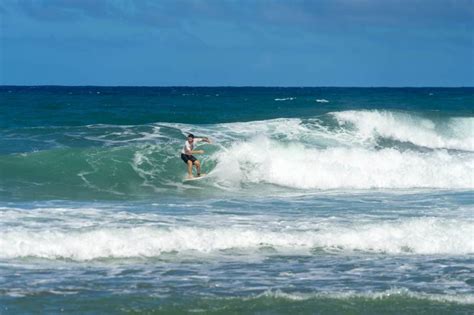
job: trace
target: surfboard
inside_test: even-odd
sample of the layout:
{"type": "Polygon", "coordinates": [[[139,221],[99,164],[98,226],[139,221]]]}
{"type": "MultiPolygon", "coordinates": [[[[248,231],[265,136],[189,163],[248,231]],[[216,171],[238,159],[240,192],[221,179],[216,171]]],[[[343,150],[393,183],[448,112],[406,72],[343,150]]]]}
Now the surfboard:
{"type": "Polygon", "coordinates": [[[185,182],[189,181],[193,181],[200,180],[206,177],[207,174],[201,173],[202,174],[198,177],[196,176],[191,178],[185,177],[183,181],[185,182]]]}

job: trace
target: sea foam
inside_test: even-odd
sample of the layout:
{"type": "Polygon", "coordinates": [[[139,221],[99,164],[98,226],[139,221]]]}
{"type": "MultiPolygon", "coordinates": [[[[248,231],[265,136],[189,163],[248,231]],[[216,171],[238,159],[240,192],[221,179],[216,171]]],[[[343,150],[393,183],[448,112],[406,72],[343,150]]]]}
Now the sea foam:
{"type": "Polygon", "coordinates": [[[327,299],[350,300],[362,299],[367,300],[387,300],[392,298],[403,297],[418,300],[428,300],[436,302],[444,302],[462,304],[474,304],[474,295],[470,294],[457,295],[441,294],[431,294],[411,291],[405,288],[393,288],[388,290],[377,292],[357,292],[353,291],[345,292],[306,293],[295,292],[287,293],[280,290],[268,290],[263,293],[249,299],[267,298],[282,299],[293,301],[304,301],[314,299],[327,299]]]}
{"type": "Polygon", "coordinates": [[[313,188],[322,189],[336,189],[355,188],[359,189],[386,188],[463,188],[469,189],[474,187],[474,161],[469,153],[451,154],[443,150],[431,152],[400,151],[390,148],[379,150],[354,147],[352,148],[336,147],[324,149],[313,148],[296,143],[284,144],[260,135],[249,141],[237,143],[227,150],[218,152],[214,157],[218,162],[213,174],[222,181],[238,181],[242,183],[268,183],[287,187],[307,189],[313,188]]]}
{"type": "Polygon", "coordinates": [[[438,218],[415,218],[384,222],[356,223],[338,223],[322,226],[318,229],[302,230],[275,226],[266,228],[252,227],[221,226],[217,227],[203,226],[158,227],[149,226],[145,227],[123,226],[119,228],[100,227],[71,230],[54,229],[38,231],[13,227],[0,232],[0,258],[38,257],[52,259],[89,260],[103,258],[152,257],[167,253],[195,253],[206,254],[232,250],[236,250],[265,255],[260,249],[270,247],[281,253],[288,254],[311,254],[311,250],[315,248],[339,252],[351,251],[382,252],[389,254],[446,254],[461,255],[474,253],[473,222],[438,218]]]}
{"type": "Polygon", "coordinates": [[[354,133],[355,140],[369,141],[378,137],[382,137],[405,142],[409,142],[419,146],[437,149],[441,148],[474,151],[474,118],[470,117],[465,117],[451,118],[446,121],[438,122],[411,114],[386,111],[375,111],[352,111],[334,112],[333,115],[341,125],[351,124],[355,128],[354,133]]]}

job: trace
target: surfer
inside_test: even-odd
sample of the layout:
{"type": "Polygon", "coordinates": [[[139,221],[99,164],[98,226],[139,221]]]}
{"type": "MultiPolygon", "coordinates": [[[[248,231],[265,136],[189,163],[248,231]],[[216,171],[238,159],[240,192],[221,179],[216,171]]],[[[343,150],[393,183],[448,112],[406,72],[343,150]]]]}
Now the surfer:
{"type": "Polygon", "coordinates": [[[202,150],[194,150],[194,145],[198,142],[202,141],[210,144],[212,142],[206,137],[200,138],[196,137],[192,134],[188,134],[184,147],[181,153],[181,158],[187,165],[188,169],[188,178],[193,178],[192,169],[194,163],[195,168],[196,166],[197,177],[201,176],[201,172],[200,169],[201,165],[199,161],[192,154],[202,154],[205,152],[202,150]]]}

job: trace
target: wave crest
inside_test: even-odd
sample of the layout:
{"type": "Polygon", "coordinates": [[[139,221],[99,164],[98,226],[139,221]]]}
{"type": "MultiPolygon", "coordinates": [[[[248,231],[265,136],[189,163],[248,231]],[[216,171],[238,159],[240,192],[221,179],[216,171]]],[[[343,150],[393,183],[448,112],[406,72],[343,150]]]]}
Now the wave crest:
{"type": "Polygon", "coordinates": [[[353,135],[355,140],[364,141],[372,141],[378,137],[382,137],[403,142],[409,142],[415,145],[428,148],[439,149],[441,148],[474,151],[474,118],[450,118],[445,121],[436,122],[429,119],[403,113],[373,110],[375,111],[350,111],[336,112],[332,114],[341,126],[352,125],[355,130],[353,135]]]}

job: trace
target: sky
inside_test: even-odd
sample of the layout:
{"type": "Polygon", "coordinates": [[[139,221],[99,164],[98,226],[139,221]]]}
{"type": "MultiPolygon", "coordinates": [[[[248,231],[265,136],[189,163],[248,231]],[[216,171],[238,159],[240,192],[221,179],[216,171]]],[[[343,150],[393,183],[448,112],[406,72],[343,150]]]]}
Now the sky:
{"type": "Polygon", "coordinates": [[[0,5],[0,84],[5,85],[208,86],[463,86],[474,86],[474,0],[279,0],[17,0],[1,0],[0,5]]]}

